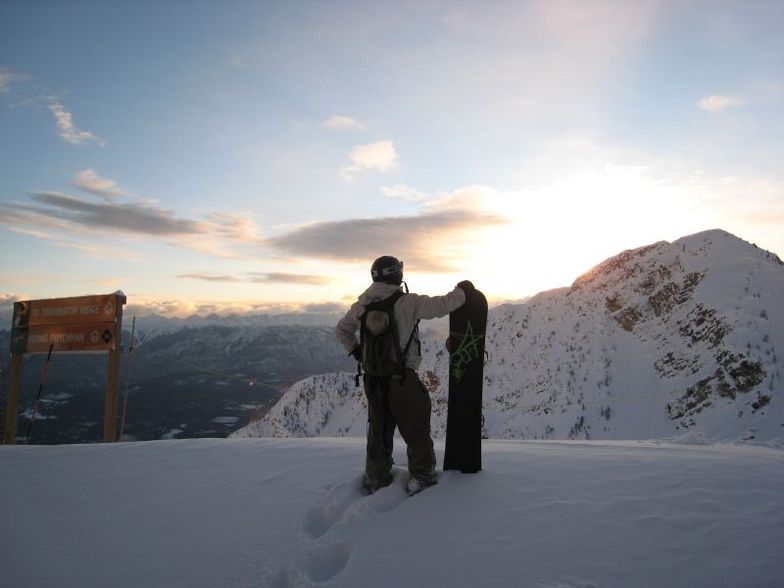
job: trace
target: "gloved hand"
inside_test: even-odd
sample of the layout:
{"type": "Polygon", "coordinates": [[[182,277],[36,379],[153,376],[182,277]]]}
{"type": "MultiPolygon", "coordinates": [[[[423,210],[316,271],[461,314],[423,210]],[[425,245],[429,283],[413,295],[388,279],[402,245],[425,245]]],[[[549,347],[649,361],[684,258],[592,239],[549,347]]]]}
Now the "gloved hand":
{"type": "Polygon", "coordinates": [[[457,284],[457,287],[461,288],[467,296],[470,292],[471,292],[475,290],[475,288],[471,281],[465,280],[457,284]]]}
{"type": "Polygon", "coordinates": [[[361,349],[359,345],[355,345],[349,354],[351,356],[358,362],[361,362],[361,349]]]}

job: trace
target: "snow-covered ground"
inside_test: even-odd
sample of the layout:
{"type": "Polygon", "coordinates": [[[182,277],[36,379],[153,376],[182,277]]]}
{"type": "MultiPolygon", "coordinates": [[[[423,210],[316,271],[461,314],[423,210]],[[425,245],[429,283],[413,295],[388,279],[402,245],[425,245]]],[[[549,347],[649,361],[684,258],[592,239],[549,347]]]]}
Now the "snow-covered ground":
{"type": "MultiPolygon", "coordinates": [[[[621,441],[485,441],[483,472],[471,475],[444,472],[439,485],[409,499],[404,492],[405,469],[398,469],[395,484],[368,498],[357,491],[364,455],[362,438],[322,439],[212,439],[97,445],[0,447],[0,570],[0,585],[15,587],[297,587],[301,586],[396,587],[707,587],[784,587],[784,451],[774,447],[621,441]]],[[[398,442],[397,465],[405,466],[404,447],[398,442]]]]}

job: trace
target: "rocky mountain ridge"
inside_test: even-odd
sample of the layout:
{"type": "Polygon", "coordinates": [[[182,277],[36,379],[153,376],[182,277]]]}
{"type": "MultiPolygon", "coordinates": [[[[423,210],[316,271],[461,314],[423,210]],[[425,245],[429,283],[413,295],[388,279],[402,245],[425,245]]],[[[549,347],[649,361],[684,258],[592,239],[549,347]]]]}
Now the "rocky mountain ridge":
{"type": "MultiPolygon", "coordinates": [[[[486,336],[489,359],[486,365],[483,404],[486,436],[493,438],[602,439],[662,438],[686,434],[703,438],[764,441],[784,438],[784,391],[780,354],[784,348],[784,266],[778,257],[719,229],[668,242],[661,242],[620,253],[577,278],[570,287],[543,292],[523,304],[499,306],[490,310],[486,336]]],[[[319,375],[295,384],[263,419],[235,433],[240,436],[364,435],[366,415],[362,390],[354,386],[352,373],[319,375]]],[[[441,337],[424,337],[424,360],[420,373],[432,396],[434,435],[443,436],[446,422],[448,357],[441,337]]]]}

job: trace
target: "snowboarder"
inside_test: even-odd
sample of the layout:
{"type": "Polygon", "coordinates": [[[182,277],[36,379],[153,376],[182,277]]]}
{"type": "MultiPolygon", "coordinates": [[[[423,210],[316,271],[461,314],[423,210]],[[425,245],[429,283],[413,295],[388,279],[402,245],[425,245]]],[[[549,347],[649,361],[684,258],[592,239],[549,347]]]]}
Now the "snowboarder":
{"type": "Polygon", "coordinates": [[[403,262],[392,256],[382,256],[373,263],[371,269],[372,284],[358,298],[338,324],[336,330],[337,337],[349,353],[359,362],[365,373],[363,379],[368,408],[366,463],[363,487],[366,492],[371,493],[392,483],[393,437],[396,426],[407,445],[409,477],[408,492],[412,494],[437,483],[434,451],[430,427],[431,405],[429,394],[416,372],[421,362],[421,352],[418,334],[419,319],[431,319],[444,316],[462,305],[473,286],[469,281],[460,282],[454,290],[443,296],[426,296],[403,291],[403,262]],[[377,359],[384,351],[385,341],[395,341],[392,359],[386,363],[377,359]],[[389,332],[382,325],[381,334],[372,331],[376,323],[385,324],[384,316],[389,311],[389,332]]]}

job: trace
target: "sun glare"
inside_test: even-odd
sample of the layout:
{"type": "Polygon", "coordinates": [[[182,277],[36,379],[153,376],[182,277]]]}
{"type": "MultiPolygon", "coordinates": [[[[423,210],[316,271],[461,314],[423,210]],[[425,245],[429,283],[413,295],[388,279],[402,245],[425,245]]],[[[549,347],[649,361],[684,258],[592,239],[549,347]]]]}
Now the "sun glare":
{"type": "Polygon", "coordinates": [[[492,295],[499,298],[515,299],[553,288],[568,286],[579,276],[612,255],[665,238],[680,236],[706,227],[688,226],[689,195],[658,184],[648,177],[644,169],[606,165],[602,170],[583,169],[564,172],[559,181],[526,193],[505,194],[495,205],[498,213],[508,219],[508,224],[473,232],[468,239],[476,244],[468,249],[467,270],[492,295]],[[633,202],[651,203],[645,208],[636,207],[633,202]]]}

